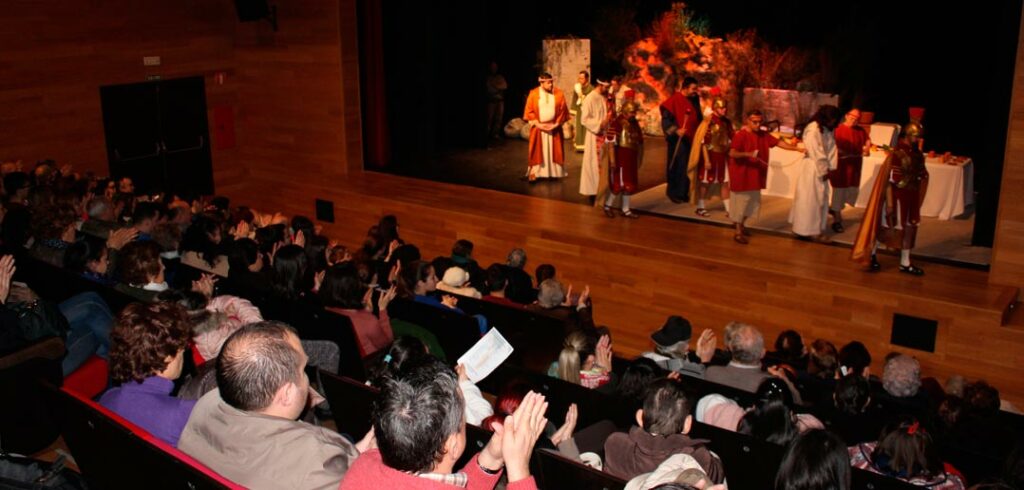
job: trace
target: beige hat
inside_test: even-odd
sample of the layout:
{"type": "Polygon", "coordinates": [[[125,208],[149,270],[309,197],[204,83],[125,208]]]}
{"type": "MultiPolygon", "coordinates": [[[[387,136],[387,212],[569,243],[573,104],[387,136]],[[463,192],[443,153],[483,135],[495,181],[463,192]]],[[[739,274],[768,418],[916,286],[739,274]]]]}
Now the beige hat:
{"type": "Polygon", "coordinates": [[[446,270],[442,282],[451,287],[463,287],[470,279],[469,273],[459,267],[451,267],[446,270]]]}

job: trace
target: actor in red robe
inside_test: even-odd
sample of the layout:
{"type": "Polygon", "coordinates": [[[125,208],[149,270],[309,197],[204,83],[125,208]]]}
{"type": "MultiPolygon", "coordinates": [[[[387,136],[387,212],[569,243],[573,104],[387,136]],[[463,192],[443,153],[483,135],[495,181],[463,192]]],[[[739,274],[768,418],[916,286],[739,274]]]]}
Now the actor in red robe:
{"type": "Polygon", "coordinates": [[[532,90],[528,95],[523,118],[530,125],[528,178],[532,183],[538,178],[560,178],[566,175],[563,165],[564,157],[562,126],[568,119],[569,114],[564,95],[561,90],[553,86],[553,77],[545,72],[538,79],[540,86],[532,90]]]}
{"type": "Polygon", "coordinates": [[[769,157],[770,149],[775,146],[790,150],[799,151],[797,146],[776,138],[761,127],[764,117],[759,109],[748,112],[745,125],[734,134],[729,151],[728,171],[730,183],[730,216],[735,224],[734,242],[747,245],[749,233],[745,227],[745,221],[759,210],[762,189],[766,188],[769,157]]]}
{"type": "Polygon", "coordinates": [[[916,234],[920,219],[920,207],[926,195],[929,177],[925,163],[925,159],[919,148],[918,143],[923,131],[917,123],[910,123],[903,128],[899,143],[888,155],[877,177],[860,227],[854,242],[851,259],[867,266],[872,272],[881,269],[875,253],[881,243],[889,248],[901,250],[901,257],[899,271],[918,276],[925,274],[923,270],[911,264],[910,253],[915,244],[916,234]]]}
{"type": "Polygon", "coordinates": [[[858,197],[863,157],[867,155],[870,149],[870,140],[868,134],[859,124],[861,114],[859,109],[854,108],[847,112],[842,123],[835,129],[834,133],[838,154],[838,164],[837,169],[829,173],[828,177],[832,188],[832,199],[829,213],[833,216],[832,230],[838,233],[843,233],[844,229],[841,212],[846,205],[854,206],[858,197]]]}

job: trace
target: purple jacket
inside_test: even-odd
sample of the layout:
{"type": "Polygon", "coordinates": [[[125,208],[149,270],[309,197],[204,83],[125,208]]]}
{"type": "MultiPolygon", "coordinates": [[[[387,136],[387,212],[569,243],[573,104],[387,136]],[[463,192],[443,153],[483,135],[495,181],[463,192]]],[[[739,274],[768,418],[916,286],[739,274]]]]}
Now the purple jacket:
{"type": "Polygon", "coordinates": [[[145,379],[142,383],[129,382],[110,389],[100,397],[99,404],[105,407],[171,445],[176,447],[180,436],[196,403],[196,400],[183,400],[170,396],[174,386],[171,380],[154,375],[145,379]]]}

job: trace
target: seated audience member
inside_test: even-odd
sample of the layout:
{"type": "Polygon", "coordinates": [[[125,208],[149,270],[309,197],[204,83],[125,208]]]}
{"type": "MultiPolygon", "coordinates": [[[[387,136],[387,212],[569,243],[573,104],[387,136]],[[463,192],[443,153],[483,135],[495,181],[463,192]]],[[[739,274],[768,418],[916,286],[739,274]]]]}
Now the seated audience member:
{"type": "Polygon", "coordinates": [[[150,202],[138,202],[132,213],[132,227],[139,231],[137,239],[143,241],[152,239],[152,234],[154,229],[160,221],[160,209],[156,203],[150,202]]]}
{"type": "Polygon", "coordinates": [[[510,283],[507,274],[507,268],[497,264],[492,264],[486,271],[486,284],[487,294],[482,297],[482,300],[502,305],[517,308],[521,308],[523,305],[509,298],[508,293],[510,287],[510,283]]]}
{"type": "Polygon", "coordinates": [[[482,297],[479,291],[470,286],[470,274],[465,270],[458,266],[454,266],[447,269],[444,273],[443,278],[436,286],[438,290],[478,299],[482,297]]]}
{"type": "Polygon", "coordinates": [[[99,239],[106,240],[112,231],[118,228],[118,224],[116,221],[116,212],[111,201],[101,196],[97,196],[89,200],[86,205],[86,212],[87,218],[83,223],[80,229],[81,232],[99,239]]]}
{"type": "Polygon", "coordinates": [[[300,301],[310,303],[317,303],[312,294],[314,287],[314,282],[308,266],[308,259],[303,248],[293,244],[280,247],[272,258],[270,278],[272,285],[272,295],[279,299],[287,301],[300,301]]]}
{"type": "Polygon", "coordinates": [[[249,488],[295,488],[336,489],[360,451],[369,446],[371,438],[367,437],[354,446],[340,434],[296,420],[308,405],[309,381],[304,371],[307,358],[296,334],[290,327],[278,322],[259,322],[242,327],[228,339],[216,361],[217,389],[203,396],[196,405],[179,442],[179,448],[229,480],[249,488]]]}
{"type": "Polygon", "coordinates": [[[838,366],[838,353],[833,343],[819,339],[811,343],[807,350],[806,370],[796,372],[796,383],[801,393],[802,398],[810,405],[819,409],[825,410],[833,405],[832,395],[835,390],[835,383],[838,366]]]}
{"type": "Polygon", "coordinates": [[[100,404],[173,446],[177,445],[181,434],[195,405],[194,401],[181,400],[171,396],[175,381],[181,374],[185,353],[191,333],[186,313],[179,305],[133,303],[124,308],[111,332],[110,375],[115,386],[101,396],[100,404]]]}
{"type": "MultiPolygon", "coordinates": [[[[453,246],[452,252],[450,257],[454,266],[459,267],[466,271],[470,278],[470,287],[482,290],[484,285],[485,276],[484,271],[473,257],[474,244],[470,240],[458,239],[453,246]]],[[[443,274],[439,273],[443,278],[443,274]]]]}
{"type": "Polygon", "coordinates": [[[963,448],[1001,460],[1012,451],[1014,442],[1019,440],[1020,435],[1017,429],[1005,423],[1005,419],[1000,416],[1000,395],[998,390],[984,381],[978,380],[965,385],[962,393],[962,412],[952,429],[951,442],[963,448]]]}
{"type": "Polygon", "coordinates": [[[673,315],[668,318],[662,328],[652,334],[651,338],[655,345],[655,351],[643,353],[642,356],[654,361],[663,369],[671,371],[680,371],[690,375],[701,377],[704,373],[705,369],[704,363],[710,362],[714,354],[715,338],[713,331],[705,329],[697,343],[697,352],[690,351],[689,346],[692,335],[692,328],[690,322],[681,316],[673,315]]]}
{"type": "Polygon", "coordinates": [[[223,277],[229,277],[229,264],[222,245],[223,227],[220,218],[210,213],[206,213],[197,217],[186,230],[181,241],[181,263],[223,277]]]}
{"type": "Polygon", "coordinates": [[[549,279],[555,279],[556,273],[556,268],[551,264],[540,264],[535,270],[536,283],[539,289],[541,283],[549,279]]]}
{"type": "Polygon", "coordinates": [[[540,283],[536,302],[526,306],[527,309],[536,312],[567,322],[577,329],[594,328],[592,309],[590,302],[590,290],[588,285],[575,301],[571,296],[571,285],[567,292],[559,281],[551,279],[540,283]]]}
{"type": "Polygon", "coordinates": [[[443,296],[442,300],[438,300],[432,293],[437,290],[437,277],[434,273],[434,267],[430,262],[416,261],[408,263],[402,263],[398,279],[398,297],[441,308],[448,308],[463,313],[456,305],[457,301],[455,297],[448,295],[443,296]]]}
{"type": "Polygon", "coordinates": [[[794,370],[801,370],[805,369],[807,362],[807,351],[802,338],[799,333],[794,330],[785,330],[778,335],[774,345],[775,351],[768,355],[774,361],[790,367],[794,370]]]}
{"type": "Polygon", "coordinates": [[[793,401],[787,382],[778,378],[767,378],[761,384],[756,393],[756,404],[746,409],[742,408],[733,400],[718,394],[710,394],[700,399],[696,408],[697,421],[728,430],[751,435],[759,439],[785,446],[799,432],[824,428],[822,422],[811,414],[799,414],[793,411],[793,401]]]}
{"type": "Polygon", "coordinates": [[[423,341],[416,337],[409,335],[404,335],[395,338],[393,342],[385,349],[381,351],[379,363],[369,365],[369,384],[378,388],[382,387],[385,379],[392,379],[398,377],[406,364],[414,365],[421,362],[423,358],[430,356],[427,348],[423,341]]]}
{"type": "Polygon", "coordinates": [[[810,430],[799,435],[786,450],[775,480],[775,490],[851,490],[851,470],[849,456],[845,445],[839,437],[825,430],[810,430]]]}
{"type": "Polygon", "coordinates": [[[352,324],[358,341],[361,354],[365,357],[387,347],[394,339],[387,308],[396,293],[394,288],[379,296],[377,303],[378,315],[373,314],[374,308],[371,298],[372,290],[361,282],[356,268],[351,263],[334,266],[327,270],[318,294],[322,303],[328,310],[348,317],[352,324]]]}
{"type": "Polygon", "coordinates": [[[838,357],[840,374],[844,376],[851,374],[856,374],[866,379],[870,379],[870,366],[873,359],[864,344],[858,341],[853,341],[840,348],[838,357]]]}
{"type": "Polygon", "coordinates": [[[74,210],[68,206],[57,204],[50,204],[41,207],[33,212],[32,227],[33,236],[35,240],[29,252],[32,257],[58,267],[62,267],[64,262],[63,258],[66,251],[75,240],[75,226],[76,218],[74,210]]]}
{"type": "Polygon", "coordinates": [[[508,284],[505,292],[507,298],[519,304],[529,304],[536,300],[536,291],[534,290],[531,276],[524,270],[527,262],[527,256],[525,250],[519,248],[515,248],[508,253],[506,263],[503,267],[508,284]]]}
{"type": "Polygon", "coordinates": [[[843,439],[848,446],[875,440],[884,425],[884,414],[878,413],[872,401],[869,381],[858,375],[852,374],[841,378],[837,381],[834,393],[834,408],[829,419],[829,428],[843,439]]]}
{"type": "Polygon", "coordinates": [[[646,357],[638,357],[629,363],[614,386],[614,393],[620,397],[623,401],[632,405],[630,409],[631,414],[642,407],[647,387],[652,383],[666,376],[666,372],[654,361],[646,357]]]}
{"type": "Polygon", "coordinates": [[[505,418],[503,426],[496,426],[491,441],[456,474],[454,466],[466,448],[464,408],[455,373],[437,360],[421,365],[400,378],[386,380],[374,408],[373,429],[378,449],[368,450],[356,460],[340,485],[341,490],[374,488],[439,489],[458,487],[474,489],[490,489],[496,485],[504,468],[507,472],[508,490],[536,489],[536,485],[529,473],[529,462],[533,448],[546,423],[544,416],[547,406],[543,396],[533,393],[527,395],[513,415],[505,418]]]}
{"type": "Polygon", "coordinates": [[[724,479],[724,471],[721,463],[707,448],[704,440],[691,439],[688,435],[692,424],[691,403],[680,385],[674,380],[664,379],[656,382],[650,386],[642,408],[636,412],[636,420],[639,425],[634,427],[627,433],[620,432],[612,434],[605,443],[605,471],[620,478],[630,479],[640,474],[652,471],[671,455],[681,453],[689,455],[697,461],[714,483],[721,483],[724,479]]]}
{"type": "Polygon", "coordinates": [[[932,410],[930,399],[924,391],[920,390],[921,385],[920,366],[919,362],[913,357],[901,354],[897,354],[889,359],[885,364],[882,376],[882,385],[884,392],[877,394],[879,403],[883,405],[888,416],[903,415],[911,415],[927,424],[930,423],[932,410]]]}
{"type": "Polygon", "coordinates": [[[877,442],[862,443],[848,448],[852,466],[893,477],[918,486],[941,490],[964,490],[966,486],[963,479],[956,470],[942,461],[937,444],[933,440],[931,434],[913,417],[903,417],[899,421],[890,423],[881,433],[877,442]]]}
{"type": "Polygon", "coordinates": [[[64,268],[98,284],[113,287],[117,282],[107,275],[110,256],[107,246],[102,239],[87,235],[83,238],[78,240],[67,249],[64,256],[64,268]]]}
{"type": "Polygon", "coordinates": [[[144,302],[152,302],[158,293],[169,288],[164,276],[164,266],[160,258],[160,249],[158,245],[150,240],[143,242],[132,242],[125,245],[118,255],[118,262],[117,266],[119,283],[114,288],[144,302]]]}
{"type": "MultiPolygon", "coordinates": [[[[731,334],[727,336],[727,347],[731,354],[731,360],[727,366],[709,366],[705,372],[705,379],[712,382],[732,387],[752,393],[756,392],[763,381],[773,375],[761,369],[761,361],[765,354],[764,339],[762,334],[755,327],[737,322],[733,322],[725,328],[731,328],[731,334]]],[[[803,403],[801,398],[795,387],[790,385],[793,398],[798,405],[803,403]]]]}
{"type": "Polygon", "coordinates": [[[271,292],[272,284],[265,268],[264,256],[259,250],[259,245],[253,240],[246,237],[233,241],[228,250],[229,276],[233,283],[242,286],[252,293],[259,294],[271,292]]]}
{"type": "Polygon", "coordinates": [[[404,243],[399,236],[399,224],[397,218],[392,215],[385,215],[379,221],[377,225],[371,228],[368,234],[366,243],[364,243],[364,253],[369,260],[376,261],[383,261],[391,252],[395,246],[400,245],[404,243]]]}
{"type": "Polygon", "coordinates": [[[597,388],[606,384],[610,381],[613,355],[610,336],[606,334],[600,336],[596,329],[574,330],[566,338],[558,360],[552,363],[548,371],[548,375],[574,384],[578,384],[588,388],[597,388]]]}

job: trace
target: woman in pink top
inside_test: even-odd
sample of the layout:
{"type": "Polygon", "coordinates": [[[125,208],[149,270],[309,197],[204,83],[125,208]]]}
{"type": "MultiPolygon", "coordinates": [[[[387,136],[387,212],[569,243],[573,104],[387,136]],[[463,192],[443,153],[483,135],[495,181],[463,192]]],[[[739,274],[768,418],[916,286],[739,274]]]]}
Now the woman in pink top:
{"type": "Polygon", "coordinates": [[[386,307],[396,294],[394,288],[381,294],[377,303],[379,314],[373,314],[372,295],[373,291],[361,282],[356,268],[347,262],[328,269],[318,292],[319,296],[327,310],[346,316],[350,319],[359,343],[361,355],[365,357],[387,347],[393,340],[393,334],[386,307]]]}

